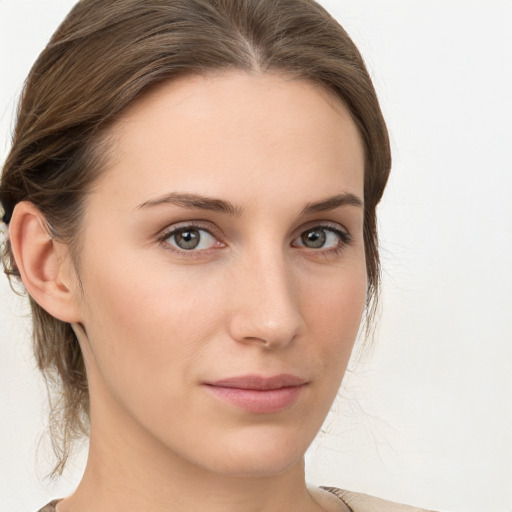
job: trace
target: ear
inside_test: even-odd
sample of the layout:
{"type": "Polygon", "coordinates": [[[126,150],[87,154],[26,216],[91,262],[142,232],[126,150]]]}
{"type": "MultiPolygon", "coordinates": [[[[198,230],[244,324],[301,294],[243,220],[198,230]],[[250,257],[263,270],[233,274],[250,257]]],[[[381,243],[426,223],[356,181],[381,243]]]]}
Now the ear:
{"type": "Polygon", "coordinates": [[[16,204],[9,226],[9,238],[17,268],[20,272],[22,281],[27,291],[34,300],[51,315],[64,322],[80,322],[77,282],[67,246],[54,240],[50,233],[45,219],[41,212],[30,202],[24,201],[16,204]]]}

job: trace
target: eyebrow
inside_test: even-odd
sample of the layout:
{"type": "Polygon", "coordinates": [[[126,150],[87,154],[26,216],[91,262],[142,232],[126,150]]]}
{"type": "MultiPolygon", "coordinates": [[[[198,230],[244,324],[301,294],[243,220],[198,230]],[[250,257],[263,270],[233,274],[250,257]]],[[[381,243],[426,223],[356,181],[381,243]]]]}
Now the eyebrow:
{"type": "Polygon", "coordinates": [[[135,208],[137,209],[158,206],[164,204],[173,204],[181,207],[213,211],[236,216],[241,216],[243,212],[243,208],[234,206],[232,203],[224,200],[200,195],[185,193],[179,193],[174,192],[146,201],[135,208]]]}
{"type": "MultiPolygon", "coordinates": [[[[138,205],[136,209],[140,209],[157,206],[165,204],[172,204],[180,207],[212,211],[240,217],[244,209],[225,200],[194,194],[172,192],[144,202],[138,205]]],[[[347,206],[363,207],[363,201],[357,196],[351,193],[343,193],[315,202],[307,204],[301,212],[301,216],[305,216],[310,214],[332,210],[340,207],[347,206]]]]}
{"type": "Polygon", "coordinates": [[[333,210],[339,207],[348,206],[352,206],[362,208],[364,203],[359,197],[351,193],[346,193],[342,194],[339,194],[317,202],[309,203],[305,206],[301,213],[302,217],[309,214],[333,210]]]}

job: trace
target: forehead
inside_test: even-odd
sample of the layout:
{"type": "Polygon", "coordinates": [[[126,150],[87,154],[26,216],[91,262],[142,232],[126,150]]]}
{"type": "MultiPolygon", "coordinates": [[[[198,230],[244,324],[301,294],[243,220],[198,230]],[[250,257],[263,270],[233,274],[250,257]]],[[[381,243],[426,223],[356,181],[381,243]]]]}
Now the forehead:
{"type": "Polygon", "coordinates": [[[322,87],[306,80],[265,73],[226,72],[215,74],[185,77],[164,84],[134,102],[111,128],[110,133],[114,146],[113,157],[104,176],[103,184],[119,195],[120,186],[134,202],[143,195],[150,196],[175,189],[219,196],[238,190],[239,195],[248,187],[255,193],[265,183],[269,201],[282,186],[303,194],[313,193],[331,195],[335,183],[341,191],[349,187],[361,190],[363,185],[364,154],[358,131],[345,105],[322,87]]]}

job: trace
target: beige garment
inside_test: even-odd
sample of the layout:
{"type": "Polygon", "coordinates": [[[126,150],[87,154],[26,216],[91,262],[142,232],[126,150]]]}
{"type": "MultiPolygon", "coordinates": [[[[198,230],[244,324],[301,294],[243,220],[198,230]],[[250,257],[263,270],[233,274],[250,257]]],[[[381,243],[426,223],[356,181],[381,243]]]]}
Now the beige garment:
{"type": "Polygon", "coordinates": [[[55,510],[56,504],[61,500],[53,500],[53,501],[49,503],[38,511],[39,512],[55,512],[55,510]]]}
{"type": "MultiPolygon", "coordinates": [[[[419,508],[391,502],[364,494],[347,491],[331,487],[321,487],[336,496],[353,512],[434,512],[419,508]]],[[[41,512],[55,512],[55,506],[61,500],[54,500],[38,511],[41,512]]]]}
{"type": "Polygon", "coordinates": [[[434,512],[414,507],[392,502],[371,496],[365,494],[347,491],[341,489],[330,487],[321,487],[321,488],[330,492],[337,496],[353,512],[434,512]]]}

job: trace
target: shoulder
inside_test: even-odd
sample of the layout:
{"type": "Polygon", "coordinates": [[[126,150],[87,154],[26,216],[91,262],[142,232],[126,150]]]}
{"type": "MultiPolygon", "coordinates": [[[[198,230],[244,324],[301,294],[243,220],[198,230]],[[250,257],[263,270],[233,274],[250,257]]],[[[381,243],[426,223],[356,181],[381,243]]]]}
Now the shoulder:
{"type": "Polygon", "coordinates": [[[392,502],[379,498],[360,493],[353,492],[331,487],[323,487],[321,488],[334,494],[344,502],[352,512],[434,512],[419,508],[392,502]]]}
{"type": "Polygon", "coordinates": [[[57,504],[60,500],[53,500],[38,511],[39,512],[55,512],[56,510],[56,508],[55,508],[57,504]]]}
{"type": "MultiPolygon", "coordinates": [[[[330,492],[339,498],[353,512],[435,512],[419,508],[397,503],[360,493],[353,492],[331,487],[322,487],[320,488],[330,492]]],[[[37,512],[56,512],[55,507],[60,500],[53,500],[37,512]]]]}

